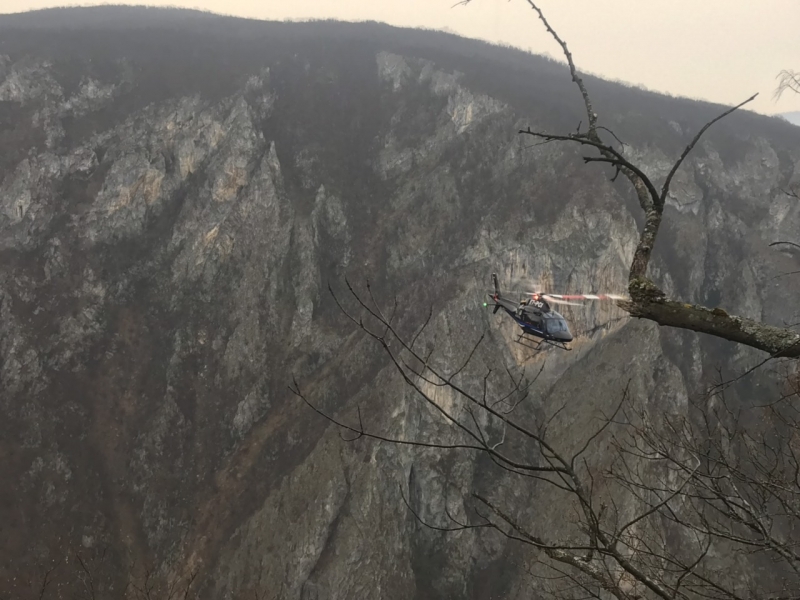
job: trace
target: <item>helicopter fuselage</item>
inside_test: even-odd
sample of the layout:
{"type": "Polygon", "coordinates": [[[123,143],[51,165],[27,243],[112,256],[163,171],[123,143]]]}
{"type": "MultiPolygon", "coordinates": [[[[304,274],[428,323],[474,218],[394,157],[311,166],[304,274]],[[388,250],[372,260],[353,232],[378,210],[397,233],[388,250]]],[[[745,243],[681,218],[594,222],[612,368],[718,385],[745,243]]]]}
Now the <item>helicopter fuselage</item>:
{"type": "Polygon", "coordinates": [[[495,311],[501,307],[520,327],[525,334],[561,344],[571,342],[573,337],[563,316],[556,311],[552,310],[546,302],[540,299],[535,299],[522,303],[505,298],[498,294],[489,294],[496,306],[495,311]]]}

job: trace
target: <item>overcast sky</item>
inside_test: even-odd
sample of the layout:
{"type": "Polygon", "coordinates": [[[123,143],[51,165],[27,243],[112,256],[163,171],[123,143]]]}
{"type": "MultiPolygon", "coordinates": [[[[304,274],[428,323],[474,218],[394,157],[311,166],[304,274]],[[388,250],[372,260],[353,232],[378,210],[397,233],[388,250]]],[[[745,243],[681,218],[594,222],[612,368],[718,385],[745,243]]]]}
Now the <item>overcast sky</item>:
{"type": "MultiPolygon", "coordinates": [[[[781,69],[800,69],[800,0],[540,0],[540,5],[557,31],[568,42],[579,69],[613,79],[640,84],[649,89],[734,105],[754,93],[760,94],[750,109],[767,114],[800,110],[800,96],[789,93],[776,103],[772,97],[781,69]]],[[[451,7],[458,0],[150,0],[149,4],[183,6],[260,19],[335,18],[345,20],[375,20],[397,25],[446,29],[465,36],[500,42],[560,58],[560,48],[551,40],[525,0],[475,0],[467,7],[451,7]]],[[[0,14],[57,6],[115,3],[65,0],[0,0],[0,14]]]]}

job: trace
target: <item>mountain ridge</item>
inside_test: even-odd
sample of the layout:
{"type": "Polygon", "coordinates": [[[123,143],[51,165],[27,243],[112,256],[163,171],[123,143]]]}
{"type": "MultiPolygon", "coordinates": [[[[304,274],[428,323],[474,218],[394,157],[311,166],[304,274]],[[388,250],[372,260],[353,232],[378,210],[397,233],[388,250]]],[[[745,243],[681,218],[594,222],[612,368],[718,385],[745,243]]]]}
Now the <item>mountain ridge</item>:
{"type": "Polygon", "coordinates": [[[800,126],[800,111],[792,111],[794,112],[781,113],[780,116],[788,121],[794,125],[800,126]]]}

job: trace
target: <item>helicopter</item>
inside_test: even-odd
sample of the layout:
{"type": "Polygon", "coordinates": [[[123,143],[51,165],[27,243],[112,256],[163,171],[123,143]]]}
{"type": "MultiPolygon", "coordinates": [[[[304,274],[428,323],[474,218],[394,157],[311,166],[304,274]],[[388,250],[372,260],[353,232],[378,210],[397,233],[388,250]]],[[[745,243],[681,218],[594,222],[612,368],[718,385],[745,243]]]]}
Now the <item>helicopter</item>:
{"type": "MultiPolygon", "coordinates": [[[[502,308],[520,327],[522,331],[515,341],[524,346],[538,350],[543,342],[570,352],[572,350],[567,344],[573,340],[573,336],[564,317],[559,313],[551,308],[550,304],[582,305],[569,300],[613,300],[624,299],[623,296],[608,294],[578,294],[566,295],[537,292],[523,292],[531,299],[514,300],[501,294],[496,273],[491,273],[495,291],[489,293],[495,314],[502,308]]],[[[484,307],[490,304],[484,302],[484,307]]]]}

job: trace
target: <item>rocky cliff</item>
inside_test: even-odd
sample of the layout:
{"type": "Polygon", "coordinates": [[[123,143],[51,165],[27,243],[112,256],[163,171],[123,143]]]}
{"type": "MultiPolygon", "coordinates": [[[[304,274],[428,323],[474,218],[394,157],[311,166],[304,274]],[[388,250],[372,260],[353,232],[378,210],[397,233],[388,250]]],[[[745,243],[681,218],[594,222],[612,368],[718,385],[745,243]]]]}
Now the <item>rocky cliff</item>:
{"type": "MultiPolygon", "coordinates": [[[[488,336],[476,358],[480,366],[542,372],[527,410],[531,419],[551,405],[567,402],[556,436],[569,446],[589,430],[592,414],[615,403],[629,378],[632,392],[655,409],[682,406],[721,366],[730,372],[760,356],[732,345],[631,320],[609,305],[564,310],[577,337],[573,353],[533,352],[512,343],[513,329],[482,307],[492,270],[505,282],[536,283],[557,291],[624,291],[641,213],[630,190],[599,167],[584,167],[576,149],[552,144],[534,147],[515,133],[520,127],[572,131],[581,119],[579,98],[562,66],[542,58],[437,33],[393,29],[377,25],[255,23],[184,12],[118,8],[49,11],[0,19],[0,479],[0,593],[36,598],[43,574],[56,563],[51,598],[87,586],[75,556],[84,561],[99,598],[121,597],[148,572],[198,575],[195,586],[203,598],[241,598],[257,592],[268,598],[529,598],[539,585],[525,576],[530,553],[488,532],[442,533],[423,528],[406,509],[400,490],[424,518],[436,521],[470,489],[495,490],[522,516],[557,515],[545,492],[519,485],[473,455],[436,453],[362,441],[351,444],[287,390],[293,373],[314,403],[350,421],[358,405],[369,426],[386,434],[438,440],[456,439],[452,427],[418,403],[377,348],[341,315],[326,287],[342,292],[346,276],[361,290],[366,279],[387,306],[397,297],[400,328],[411,332],[433,311],[431,336],[442,364],[464,356],[484,331],[488,336]]],[[[800,208],[779,190],[800,179],[800,130],[777,120],[741,112],[718,124],[677,175],[652,269],[663,288],[674,295],[777,324],[795,322],[797,279],[775,276],[796,269],[796,256],[767,247],[775,239],[797,239],[800,208]]],[[[695,132],[719,107],[661,96],[588,78],[599,114],[658,180],[695,132]]],[[[765,374],[738,392],[744,401],[773,383],[765,374]]]]}

